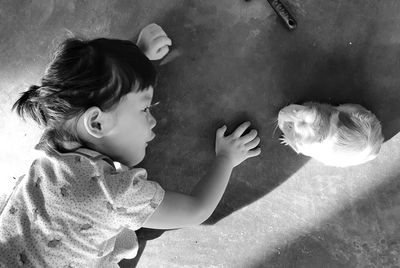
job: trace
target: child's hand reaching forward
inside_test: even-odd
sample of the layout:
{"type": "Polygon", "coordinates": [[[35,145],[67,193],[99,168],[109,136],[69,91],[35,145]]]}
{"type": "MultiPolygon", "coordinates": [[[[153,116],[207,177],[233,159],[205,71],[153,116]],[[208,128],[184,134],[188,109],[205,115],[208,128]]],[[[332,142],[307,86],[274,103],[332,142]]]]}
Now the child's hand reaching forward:
{"type": "Polygon", "coordinates": [[[154,213],[150,217],[143,227],[155,229],[171,229],[200,224],[206,220],[213,212],[221,199],[229,180],[233,168],[248,158],[259,155],[261,152],[260,148],[254,149],[259,144],[260,140],[255,130],[250,131],[247,135],[243,135],[246,129],[250,126],[250,122],[245,122],[238,127],[231,135],[225,137],[226,126],[219,128],[216,133],[216,159],[205,176],[197,183],[190,196],[176,192],[166,191],[163,201],[154,213]]]}
{"type": "Polygon", "coordinates": [[[158,60],[164,57],[168,52],[169,48],[172,44],[171,40],[160,26],[154,23],[152,23],[143,28],[140,33],[137,41],[137,45],[147,57],[151,60],[158,60]]]}
{"type": "Polygon", "coordinates": [[[226,157],[231,163],[235,167],[248,158],[256,156],[261,153],[261,149],[250,150],[254,148],[260,143],[260,139],[257,135],[257,131],[253,129],[247,134],[242,137],[241,136],[250,125],[250,122],[244,122],[230,135],[225,137],[224,134],[227,128],[224,126],[218,129],[216,133],[216,143],[215,148],[217,157],[226,157]]]}

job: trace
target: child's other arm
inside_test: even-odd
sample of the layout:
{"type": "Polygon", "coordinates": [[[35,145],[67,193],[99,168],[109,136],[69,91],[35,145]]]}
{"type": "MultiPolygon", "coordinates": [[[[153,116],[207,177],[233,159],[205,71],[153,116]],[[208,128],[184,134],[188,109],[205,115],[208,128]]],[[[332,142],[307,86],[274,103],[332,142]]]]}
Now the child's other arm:
{"type": "Polygon", "coordinates": [[[152,23],[143,28],[140,33],[137,41],[137,45],[146,56],[151,60],[158,60],[162,58],[169,52],[169,48],[172,44],[171,40],[160,26],[154,23],[152,23]]]}
{"type": "Polygon", "coordinates": [[[250,125],[248,121],[241,125],[230,135],[225,137],[224,134],[226,130],[225,126],[217,130],[216,137],[216,157],[211,168],[204,178],[200,180],[190,195],[187,195],[169,191],[165,192],[164,199],[156,210],[149,218],[143,227],[157,229],[170,229],[186,227],[200,224],[210,217],[221,199],[229,180],[233,168],[248,158],[259,155],[261,152],[260,148],[252,150],[259,145],[260,140],[255,130],[250,131],[247,135],[241,136],[250,125]]]}

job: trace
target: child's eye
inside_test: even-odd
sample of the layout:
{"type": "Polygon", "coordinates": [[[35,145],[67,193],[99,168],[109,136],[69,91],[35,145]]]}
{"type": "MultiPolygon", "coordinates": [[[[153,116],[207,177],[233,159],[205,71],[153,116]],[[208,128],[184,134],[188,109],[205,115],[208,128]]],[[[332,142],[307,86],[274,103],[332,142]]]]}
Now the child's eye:
{"type": "Polygon", "coordinates": [[[146,107],[146,108],[142,110],[143,112],[147,113],[153,108],[159,104],[161,103],[159,102],[155,102],[157,103],[151,104],[151,105],[146,107]]]}

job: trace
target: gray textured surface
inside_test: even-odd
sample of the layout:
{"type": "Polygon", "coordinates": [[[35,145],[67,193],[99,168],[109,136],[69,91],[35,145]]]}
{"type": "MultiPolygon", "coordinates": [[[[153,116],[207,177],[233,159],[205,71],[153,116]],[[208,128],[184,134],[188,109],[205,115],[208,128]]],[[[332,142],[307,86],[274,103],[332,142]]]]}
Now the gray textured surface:
{"type": "Polygon", "coordinates": [[[0,33],[3,38],[0,44],[0,127],[0,146],[6,150],[0,157],[3,181],[12,181],[10,177],[20,175],[33,155],[32,149],[41,132],[32,125],[21,122],[9,109],[19,92],[32,83],[37,83],[49,59],[51,48],[71,32],[87,37],[134,38],[140,28],[151,22],[159,23],[173,40],[173,48],[180,56],[159,68],[160,77],[154,98],[162,102],[155,114],[158,124],[154,131],[159,135],[148,148],[148,155],[142,165],[148,169],[150,177],[160,182],[165,188],[188,192],[205,173],[213,155],[214,130],[222,123],[227,123],[230,131],[243,120],[250,119],[261,133],[263,154],[259,157],[249,160],[234,170],[230,183],[221,203],[207,225],[167,232],[159,238],[148,242],[137,267],[388,267],[399,267],[400,232],[398,228],[400,217],[399,183],[400,137],[394,135],[400,130],[399,81],[400,2],[368,0],[346,1],[289,0],[285,2],[299,24],[295,32],[287,32],[265,1],[182,1],[65,1],[38,0],[34,1],[0,1],[0,33]],[[347,102],[359,103],[373,111],[382,120],[386,141],[377,160],[358,167],[341,169],[325,167],[305,157],[295,155],[290,149],[279,145],[277,135],[273,136],[274,121],[278,110],[286,104],[306,100],[323,101],[335,104],[347,102]]]}

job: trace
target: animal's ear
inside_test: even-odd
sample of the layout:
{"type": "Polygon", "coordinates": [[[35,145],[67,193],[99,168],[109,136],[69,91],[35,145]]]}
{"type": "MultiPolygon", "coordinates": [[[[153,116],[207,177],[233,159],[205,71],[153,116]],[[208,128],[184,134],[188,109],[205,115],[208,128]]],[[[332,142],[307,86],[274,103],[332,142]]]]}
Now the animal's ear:
{"type": "Polygon", "coordinates": [[[298,117],[298,116],[300,113],[305,107],[301,105],[293,104],[292,104],[285,107],[280,110],[278,116],[278,120],[283,121],[292,121],[300,119],[298,117]]]}
{"type": "Polygon", "coordinates": [[[296,117],[301,120],[308,124],[311,124],[316,120],[317,116],[317,112],[314,108],[306,106],[303,106],[304,108],[300,110],[296,113],[296,117]]]}

